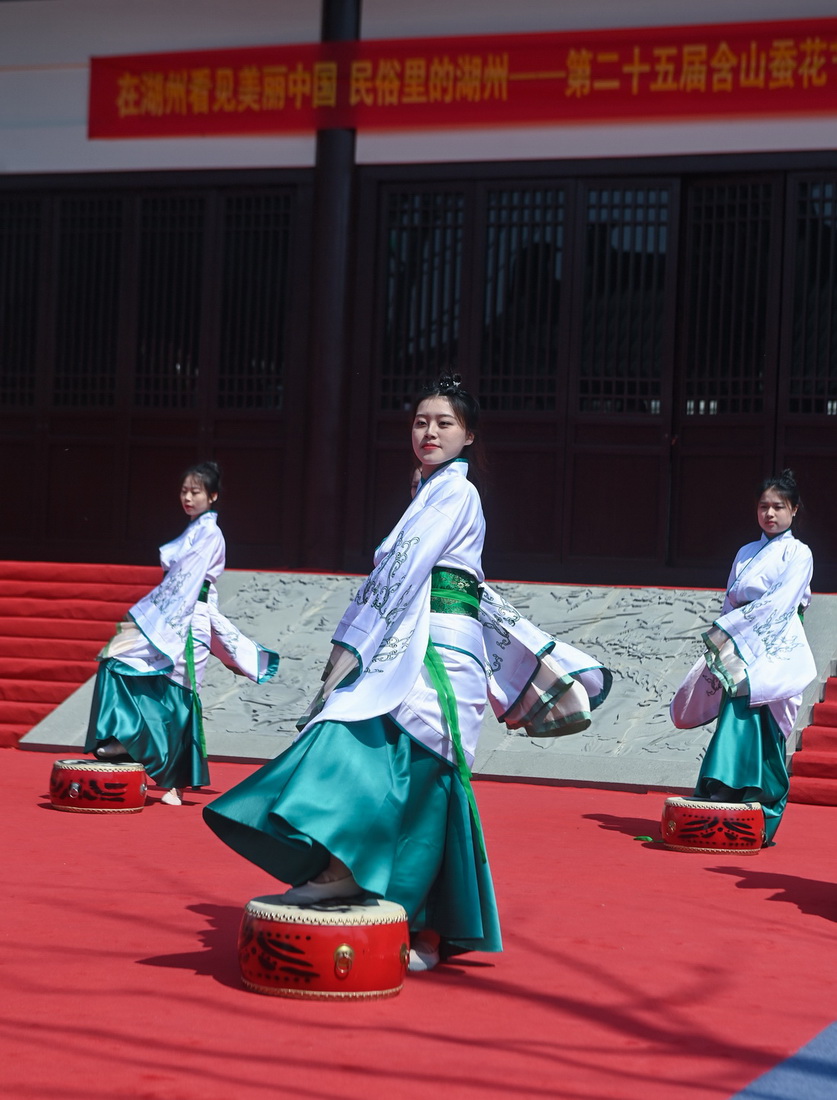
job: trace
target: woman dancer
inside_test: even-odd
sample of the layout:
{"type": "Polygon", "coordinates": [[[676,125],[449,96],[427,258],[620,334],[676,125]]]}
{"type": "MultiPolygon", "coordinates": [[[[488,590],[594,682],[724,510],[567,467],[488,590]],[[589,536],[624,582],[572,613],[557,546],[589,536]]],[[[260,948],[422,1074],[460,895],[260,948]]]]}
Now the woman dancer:
{"type": "Polygon", "coordinates": [[[494,708],[510,723],[542,733],[569,732],[589,725],[589,708],[605,698],[610,676],[598,663],[566,645],[560,653],[574,669],[587,670],[593,704],[581,684],[551,657],[558,643],[523,620],[512,607],[485,586],[481,562],[485,527],[479,494],[468,478],[467,455],[475,449],[480,406],[454,375],[425,392],[414,411],[412,444],[421,477],[410,506],[375,553],[375,565],[336,629],[323,686],[300,725],[301,737],[285,752],[204,809],[205,820],[224,842],[282,881],[299,884],[283,895],[283,901],[305,904],[366,893],[397,902],[407,911],[411,933],[411,970],[435,967],[441,949],[448,955],[470,950],[501,951],[502,945],[493,887],[469,776],[486,700],[486,669],[492,670],[494,708]]]}
{"type": "Polygon", "coordinates": [[[731,802],[760,801],[765,815],[766,843],[772,843],[786,803],[789,787],[785,743],[793,728],[804,688],[816,677],[816,666],[802,626],[802,615],[811,600],[812,556],[809,548],[794,537],[791,526],[800,506],[799,490],[790,469],[764,481],[758,493],[757,518],[762,531],[761,538],[740,548],[733,562],[721,615],[702,636],[707,649],[682,683],[671,704],[671,717],[678,728],[693,728],[718,718],[717,728],[707,748],[697,780],[695,797],[731,802]]]}
{"type": "Polygon", "coordinates": [[[181,805],[182,788],[204,786],[209,780],[198,692],[210,651],[230,667],[260,683],[272,677],[278,666],[279,656],[244,637],[218,610],[215,583],[225,567],[225,543],[213,509],[220,492],[220,472],[215,462],[205,462],[189,468],[182,477],[180,501],[190,522],[183,534],[160,549],[161,564],[166,572],[163,581],[132,608],[100,655],[85,749],[110,762],[130,760],[142,763],[150,777],[167,790],[161,800],[168,805],[181,805]]]}

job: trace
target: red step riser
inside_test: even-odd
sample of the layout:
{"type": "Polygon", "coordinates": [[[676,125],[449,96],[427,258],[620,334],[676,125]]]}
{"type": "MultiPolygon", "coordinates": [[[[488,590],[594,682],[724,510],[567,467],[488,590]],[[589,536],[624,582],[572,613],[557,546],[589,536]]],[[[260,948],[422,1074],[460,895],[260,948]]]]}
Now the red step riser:
{"type": "Polygon", "coordinates": [[[0,638],[33,638],[45,640],[93,642],[103,643],[113,634],[114,624],[94,621],[29,617],[5,617],[0,614],[0,638]]]}
{"type": "Polygon", "coordinates": [[[810,752],[806,750],[801,752],[797,750],[792,759],[792,775],[799,777],[821,778],[837,780],[837,752],[810,752]]]}
{"type": "Polygon", "coordinates": [[[837,704],[837,677],[829,677],[825,684],[823,702],[837,704]]]}
{"type": "Polygon", "coordinates": [[[27,658],[31,657],[76,662],[95,659],[103,644],[96,641],[82,641],[72,640],[66,641],[32,638],[0,638],[0,658],[15,657],[27,658]]]}
{"type": "Polygon", "coordinates": [[[837,780],[791,776],[789,802],[796,803],[837,806],[837,780]]]}
{"type": "Polygon", "coordinates": [[[812,709],[812,724],[823,726],[832,726],[837,727],[837,704],[825,702],[821,702],[814,705],[812,709]]]}
{"type": "Polygon", "coordinates": [[[132,605],[107,601],[94,601],[59,598],[33,598],[10,601],[0,600],[0,616],[8,617],[12,616],[83,620],[114,624],[123,619],[126,611],[132,605]]]}
{"type": "Polygon", "coordinates": [[[143,586],[146,591],[158,584],[162,578],[162,570],[156,566],[119,565],[107,563],[74,563],[1,561],[0,566],[0,580],[23,580],[42,579],[58,583],[125,583],[143,586]]]}
{"type": "Polygon", "coordinates": [[[21,679],[28,680],[46,679],[55,682],[73,682],[80,685],[96,673],[97,666],[95,661],[77,662],[52,661],[44,659],[34,659],[5,657],[0,659],[0,679],[13,680],[21,679]]]}
{"type": "Polygon", "coordinates": [[[50,703],[54,706],[64,701],[79,686],[74,682],[67,682],[40,680],[23,680],[19,679],[7,680],[0,679],[0,712],[5,702],[29,702],[50,703]]]}
{"type": "Polygon", "coordinates": [[[67,598],[120,603],[130,606],[149,592],[149,586],[133,584],[122,585],[90,582],[77,582],[70,584],[61,584],[47,580],[4,580],[0,578],[0,607],[18,600],[28,598],[47,598],[57,600],[62,600],[67,598]]]}
{"type": "Polygon", "coordinates": [[[0,723],[0,748],[11,747],[16,746],[22,737],[31,729],[31,725],[22,725],[11,723],[0,723]]]}
{"type": "Polygon", "coordinates": [[[805,751],[809,750],[816,751],[837,751],[837,729],[826,726],[810,725],[802,731],[800,748],[805,751]]]}
{"type": "Polygon", "coordinates": [[[51,703],[23,702],[13,702],[5,701],[2,705],[1,711],[4,722],[25,724],[28,730],[39,722],[55,709],[55,704],[51,703]]]}

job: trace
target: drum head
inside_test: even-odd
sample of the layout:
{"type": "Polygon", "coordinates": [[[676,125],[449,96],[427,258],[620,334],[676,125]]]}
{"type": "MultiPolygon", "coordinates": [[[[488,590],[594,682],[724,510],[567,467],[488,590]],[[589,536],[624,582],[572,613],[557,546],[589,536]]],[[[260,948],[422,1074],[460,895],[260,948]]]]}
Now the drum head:
{"type": "Polygon", "coordinates": [[[81,770],[87,772],[106,772],[111,773],[144,771],[144,765],[136,762],[117,763],[84,759],[59,759],[54,762],[54,768],[61,769],[81,770]]]}
{"type": "Polygon", "coordinates": [[[350,926],[354,925],[393,924],[407,921],[407,914],[403,907],[393,902],[376,898],[327,901],[319,904],[300,905],[282,902],[282,895],[270,895],[252,898],[245,907],[246,914],[260,919],[305,924],[350,926]]]}
{"type": "Polygon", "coordinates": [[[666,800],[666,806],[677,808],[696,810],[700,811],[715,810],[722,812],[733,812],[745,809],[749,810],[762,809],[761,803],[757,801],[739,802],[724,802],[705,799],[678,797],[671,797],[666,800]]]}

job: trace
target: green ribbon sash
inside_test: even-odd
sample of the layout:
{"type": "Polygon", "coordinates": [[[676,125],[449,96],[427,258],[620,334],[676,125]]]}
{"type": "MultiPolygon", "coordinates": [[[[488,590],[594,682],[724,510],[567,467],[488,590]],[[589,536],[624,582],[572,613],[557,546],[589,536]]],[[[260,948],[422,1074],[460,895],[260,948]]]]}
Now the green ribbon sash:
{"type": "MultiPolygon", "coordinates": [[[[189,675],[194,709],[197,720],[199,740],[202,755],[205,759],[207,754],[202,712],[202,706],[197,686],[194,652],[194,639],[190,625],[186,639],[185,650],[185,658],[187,670],[189,675]]],[[[198,597],[198,602],[207,602],[209,587],[209,582],[205,580],[198,597]]]]}
{"type": "MultiPolygon", "coordinates": [[[[482,826],[471,783],[471,775],[462,746],[455,692],[441,657],[431,639],[428,640],[424,661],[432,684],[438,696],[443,717],[449,731],[454,750],[457,769],[469,806],[482,862],[487,862],[482,826]]],[[[430,612],[464,614],[476,619],[479,612],[479,588],[475,578],[464,571],[437,568],[432,570],[430,602],[430,612]]]]}

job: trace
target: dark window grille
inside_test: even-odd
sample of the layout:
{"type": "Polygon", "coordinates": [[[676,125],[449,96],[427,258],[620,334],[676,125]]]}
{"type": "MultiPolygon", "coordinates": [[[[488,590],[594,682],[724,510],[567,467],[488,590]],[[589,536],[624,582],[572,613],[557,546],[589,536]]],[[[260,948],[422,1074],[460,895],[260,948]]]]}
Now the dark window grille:
{"type": "Polygon", "coordinates": [[[789,366],[789,411],[793,413],[837,415],[837,177],[812,181],[800,181],[796,195],[794,277],[792,288],[792,347],[789,366]]]}
{"type": "Polygon", "coordinates": [[[773,186],[770,182],[743,181],[732,183],[692,184],[687,205],[686,299],[689,313],[685,349],[685,412],[687,416],[760,413],[764,411],[764,374],[769,326],[768,310],[773,186]]]}
{"type": "Polygon", "coordinates": [[[201,298],[203,266],[205,197],[187,196],[150,196],[141,202],[141,221],[135,396],[137,406],[174,409],[193,408],[197,405],[200,349],[201,298]]]}
{"type": "Polygon", "coordinates": [[[226,201],[218,395],[219,408],[281,410],[283,398],[285,330],[287,325],[291,211],[291,198],[287,193],[230,198],[226,201]]]}
{"type": "Polygon", "coordinates": [[[385,281],[384,326],[380,388],[382,409],[402,410],[409,407],[417,389],[445,369],[456,367],[460,325],[461,271],[463,239],[464,195],[459,191],[419,192],[389,193],[385,211],[385,238],[384,277],[385,281]]]}
{"type": "Polygon", "coordinates": [[[91,196],[62,199],[58,214],[57,271],[55,311],[55,348],[53,386],[53,402],[56,407],[112,407],[115,399],[119,321],[120,266],[123,226],[122,201],[117,198],[91,196]]]}
{"type": "Polygon", "coordinates": [[[0,199],[0,405],[24,407],[33,405],[35,397],[39,286],[40,280],[40,244],[42,228],[42,207],[39,200],[14,197],[0,199]]]}
{"type": "Polygon", "coordinates": [[[636,188],[591,189],[587,192],[583,290],[581,305],[581,344],[579,374],[579,411],[660,415],[664,324],[665,320],[669,201],[669,191],[664,187],[636,188]]]}
{"type": "Polygon", "coordinates": [[[564,191],[556,189],[489,191],[485,237],[485,257],[484,323],[480,386],[481,401],[486,408],[513,410],[553,410],[556,404],[557,346],[564,244],[564,191]]]}

